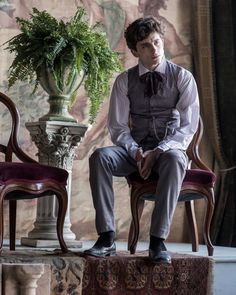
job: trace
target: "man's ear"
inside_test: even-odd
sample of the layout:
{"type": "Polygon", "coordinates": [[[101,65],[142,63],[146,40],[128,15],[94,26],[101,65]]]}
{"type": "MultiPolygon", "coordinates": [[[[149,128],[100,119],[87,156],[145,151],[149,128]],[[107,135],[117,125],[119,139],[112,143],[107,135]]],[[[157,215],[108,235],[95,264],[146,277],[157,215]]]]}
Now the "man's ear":
{"type": "Polygon", "coordinates": [[[132,49],[131,50],[131,51],[134,56],[138,58],[139,56],[136,50],[132,49]]]}

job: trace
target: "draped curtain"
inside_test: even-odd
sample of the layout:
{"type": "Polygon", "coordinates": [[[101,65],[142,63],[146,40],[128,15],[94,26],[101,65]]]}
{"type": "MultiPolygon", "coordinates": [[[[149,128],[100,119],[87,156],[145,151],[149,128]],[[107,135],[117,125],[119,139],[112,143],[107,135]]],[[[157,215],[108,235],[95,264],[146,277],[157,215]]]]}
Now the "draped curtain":
{"type": "Polygon", "coordinates": [[[236,4],[234,0],[194,0],[194,7],[195,34],[194,39],[194,61],[199,89],[204,123],[207,135],[212,145],[212,150],[214,154],[215,164],[213,168],[217,174],[216,201],[215,213],[213,218],[212,233],[214,244],[225,246],[236,246],[236,150],[236,57],[235,53],[236,49],[236,4]]]}

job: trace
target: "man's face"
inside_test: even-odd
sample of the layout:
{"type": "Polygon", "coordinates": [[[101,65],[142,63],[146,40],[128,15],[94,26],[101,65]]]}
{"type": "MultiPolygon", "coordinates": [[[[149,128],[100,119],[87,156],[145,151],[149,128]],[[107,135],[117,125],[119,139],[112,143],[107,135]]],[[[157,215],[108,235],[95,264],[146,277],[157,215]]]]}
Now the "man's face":
{"type": "Polygon", "coordinates": [[[152,32],[148,37],[141,41],[138,41],[136,46],[136,50],[132,50],[133,56],[138,57],[141,62],[146,68],[150,70],[154,70],[160,63],[164,55],[164,47],[163,40],[160,35],[156,32],[152,32]]]}

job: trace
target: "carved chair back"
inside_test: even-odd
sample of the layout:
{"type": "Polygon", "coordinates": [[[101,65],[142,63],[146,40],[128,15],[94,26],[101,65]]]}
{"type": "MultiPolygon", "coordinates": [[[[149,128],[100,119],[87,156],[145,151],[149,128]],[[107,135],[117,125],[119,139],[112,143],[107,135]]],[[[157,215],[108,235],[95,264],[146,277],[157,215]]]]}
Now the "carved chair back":
{"type": "Polygon", "coordinates": [[[15,104],[8,96],[0,92],[0,107],[2,115],[9,113],[11,121],[10,126],[10,132],[9,139],[4,143],[0,143],[0,152],[1,156],[0,161],[0,253],[2,248],[4,233],[4,229],[3,200],[9,200],[9,226],[10,250],[15,250],[16,215],[17,200],[36,198],[38,198],[46,196],[57,197],[58,203],[57,232],[59,241],[62,251],[67,251],[67,247],[63,238],[63,230],[65,215],[67,210],[68,200],[67,192],[66,188],[68,176],[68,171],[56,167],[52,167],[40,164],[35,160],[28,156],[20,147],[18,141],[20,122],[20,116],[15,104]]]}

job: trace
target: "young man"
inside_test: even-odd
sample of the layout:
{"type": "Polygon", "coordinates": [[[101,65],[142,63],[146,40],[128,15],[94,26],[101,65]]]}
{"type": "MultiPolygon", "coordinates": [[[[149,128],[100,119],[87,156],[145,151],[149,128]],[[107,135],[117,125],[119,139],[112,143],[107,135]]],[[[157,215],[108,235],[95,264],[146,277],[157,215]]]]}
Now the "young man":
{"type": "Polygon", "coordinates": [[[190,72],[166,60],[164,54],[163,36],[160,24],[153,16],[138,19],[129,25],[125,33],[126,42],[133,55],[138,58],[138,65],[122,73],[117,77],[112,90],[108,120],[108,128],[115,146],[100,148],[95,151],[90,158],[90,183],[96,215],[96,227],[99,237],[92,249],[85,250],[85,254],[101,257],[115,254],[116,250],[115,242],[114,205],[114,196],[112,184],[112,176],[126,176],[137,170],[145,180],[153,170],[158,174],[157,188],[154,197],[155,204],[152,214],[150,232],[149,257],[157,262],[171,263],[171,259],[164,245],[164,240],[167,238],[187,165],[186,150],[197,128],[199,119],[199,104],[197,88],[194,78],[190,72]]]}

